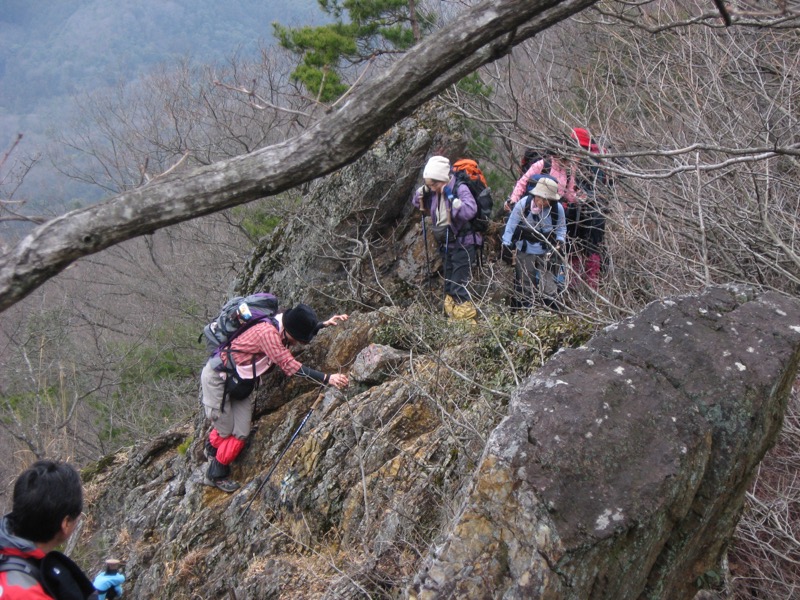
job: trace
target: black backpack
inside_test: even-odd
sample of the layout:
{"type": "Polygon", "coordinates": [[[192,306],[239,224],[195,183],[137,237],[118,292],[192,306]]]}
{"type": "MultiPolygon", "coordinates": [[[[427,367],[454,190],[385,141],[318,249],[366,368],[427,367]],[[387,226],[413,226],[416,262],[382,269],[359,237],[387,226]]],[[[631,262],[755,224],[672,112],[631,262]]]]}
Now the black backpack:
{"type": "MultiPolygon", "coordinates": [[[[539,175],[549,175],[551,171],[552,165],[552,158],[549,156],[540,156],[536,159],[529,163],[523,171],[523,176],[532,165],[540,161],[543,161],[543,166],[541,171],[539,175]]],[[[538,177],[538,175],[534,175],[533,177],[538,177]]]]}
{"type": "Polygon", "coordinates": [[[524,175],[532,165],[545,157],[545,154],[541,150],[531,147],[527,147],[524,152],[520,162],[521,173],[524,175]]]}
{"type": "Polygon", "coordinates": [[[532,165],[543,160],[544,164],[541,174],[549,174],[551,169],[552,161],[553,151],[549,149],[543,149],[529,148],[526,149],[520,162],[521,174],[524,175],[532,165]]]}
{"type": "Polygon", "coordinates": [[[26,559],[21,557],[5,555],[0,556],[0,572],[18,571],[26,574],[37,581],[48,595],[57,600],[82,600],[95,597],[95,588],[78,566],[69,558],[57,551],[52,551],[39,561],[26,559]]]}
{"type": "Polygon", "coordinates": [[[477,207],[476,215],[470,221],[470,231],[482,233],[488,230],[493,208],[493,201],[490,189],[476,161],[469,159],[460,159],[453,164],[453,173],[455,177],[455,193],[460,184],[466,184],[476,201],[477,207]]]}

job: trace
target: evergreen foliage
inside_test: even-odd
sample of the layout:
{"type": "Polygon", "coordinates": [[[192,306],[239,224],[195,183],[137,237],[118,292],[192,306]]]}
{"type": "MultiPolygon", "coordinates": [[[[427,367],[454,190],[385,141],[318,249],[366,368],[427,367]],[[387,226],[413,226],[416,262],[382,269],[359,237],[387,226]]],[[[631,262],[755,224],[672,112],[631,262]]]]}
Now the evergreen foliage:
{"type": "Polygon", "coordinates": [[[343,94],[350,87],[345,81],[343,75],[347,68],[377,56],[405,51],[414,44],[414,24],[429,24],[433,22],[433,15],[415,8],[415,3],[404,0],[318,0],[320,8],[334,19],[333,23],[315,27],[309,26],[294,28],[273,23],[274,35],[282,46],[299,56],[300,62],[291,75],[298,82],[314,97],[323,102],[332,102],[343,94]]]}

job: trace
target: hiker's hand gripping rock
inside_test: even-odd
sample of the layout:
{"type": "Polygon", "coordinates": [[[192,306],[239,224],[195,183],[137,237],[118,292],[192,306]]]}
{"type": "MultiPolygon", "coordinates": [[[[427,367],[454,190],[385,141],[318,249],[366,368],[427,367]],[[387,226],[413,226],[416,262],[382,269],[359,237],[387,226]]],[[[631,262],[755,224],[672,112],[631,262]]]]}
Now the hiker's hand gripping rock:
{"type": "Polygon", "coordinates": [[[339,389],[343,389],[349,385],[349,380],[347,376],[343,374],[331,374],[328,380],[328,384],[333,386],[339,389]]]}
{"type": "Polygon", "coordinates": [[[323,323],[323,326],[328,327],[337,325],[346,320],[350,317],[346,314],[342,314],[340,315],[335,315],[323,323]]]}

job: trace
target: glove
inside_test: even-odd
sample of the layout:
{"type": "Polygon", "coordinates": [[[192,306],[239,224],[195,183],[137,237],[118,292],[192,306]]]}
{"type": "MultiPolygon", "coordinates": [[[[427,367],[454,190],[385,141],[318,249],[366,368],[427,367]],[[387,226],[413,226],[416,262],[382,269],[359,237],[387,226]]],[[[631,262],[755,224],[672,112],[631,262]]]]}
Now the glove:
{"type": "Polygon", "coordinates": [[[427,210],[428,196],[431,190],[427,185],[423,185],[418,188],[416,193],[419,200],[419,208],[423,215],[425,214],[427,210]]]}
{"type": "Polygon", "coordinates": [[[461,210],[460,209],[463,203],[462,202],[459,197],[455,197],[452,201],[452,209],[455,211],[461,210]]]}
{"type": "Polygon", "coordinates": [[[512,264],[515,250],[512,246],[503,244],[500,250],[500,259],[510,265],[512,264]]]}

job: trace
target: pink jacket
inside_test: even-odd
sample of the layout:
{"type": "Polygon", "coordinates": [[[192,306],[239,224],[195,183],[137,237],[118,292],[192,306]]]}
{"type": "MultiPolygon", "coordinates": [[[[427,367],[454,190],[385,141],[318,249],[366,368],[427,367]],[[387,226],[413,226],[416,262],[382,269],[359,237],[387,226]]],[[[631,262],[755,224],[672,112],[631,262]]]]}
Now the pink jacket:
{"type": "MultiPolygon", "coordinates": [[[[565,166],[562,162],[555,158],[550,158],[551,162],[551,166],[549,174],[557,180],[558,184],[558,192],[562,200],[571,203],[575,201],[575,181],[573,172],[565,166]]],[[[533,164],[521,178],[517,182],[508,200],[508,204],[512,207],[525,193],[528,182],[531,177],[541,173],[544,166],[544,158],[533,164]]]]}

